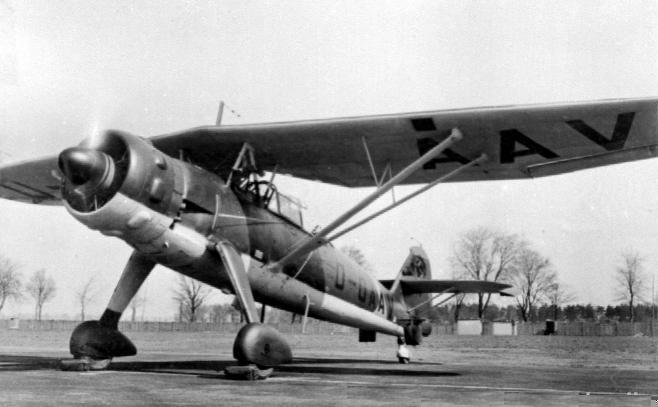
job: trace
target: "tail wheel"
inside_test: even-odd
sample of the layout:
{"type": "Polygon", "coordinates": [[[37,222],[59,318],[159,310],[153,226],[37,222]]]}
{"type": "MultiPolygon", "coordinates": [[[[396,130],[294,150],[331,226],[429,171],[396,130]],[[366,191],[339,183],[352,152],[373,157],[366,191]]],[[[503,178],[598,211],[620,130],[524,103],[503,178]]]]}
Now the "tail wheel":
{"type": "Polygon", "coordinates": [[[406,345],[401,343],[398,348],[397,356],[399,364],[408,364],[410,361],[411,353],[409,349],[406,345]]]}

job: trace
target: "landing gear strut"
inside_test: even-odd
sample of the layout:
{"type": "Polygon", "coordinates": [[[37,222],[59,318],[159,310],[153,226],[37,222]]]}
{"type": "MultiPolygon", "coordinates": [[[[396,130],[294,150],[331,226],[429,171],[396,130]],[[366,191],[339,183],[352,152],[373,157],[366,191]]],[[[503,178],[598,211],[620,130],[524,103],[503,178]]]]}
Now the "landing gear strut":
{"type": "Polygon", "coordinates": [[[118,330],[118,322],[123,312],[153,268],[155,263],[135,251],[127,263],[108,305],[99,321],[86,321],[77,326],[71,335],[70,344],[70,352],[75,359],[62,360],[62,370],[103,370],[109,366],[113,357],[128,356],[136,355],[137,351],[133,343],[118,330]]]}
{"type": "Polygon", "coordinates": [[[225,368],[225,374],[230,377],[252,380],[265,378],[271,374],[271,367],[290,362],[292,358],[292,353],[288,344],[280,333],[273,327],[260,323],[247,274],[239,254],[232,244],[222,241],[217,243],[216,248],[221,257],[234,289],[235,294],[246,317],[248,324],[241,329],[235,339],[233,350],[233,354],[240,366],[225,368]]]}

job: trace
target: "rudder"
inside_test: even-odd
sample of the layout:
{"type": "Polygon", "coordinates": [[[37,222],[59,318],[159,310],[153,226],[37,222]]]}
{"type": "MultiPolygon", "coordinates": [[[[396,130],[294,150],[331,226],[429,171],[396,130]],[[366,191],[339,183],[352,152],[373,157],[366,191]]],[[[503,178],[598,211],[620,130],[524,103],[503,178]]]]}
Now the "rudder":
{"type": "Polygon", "coordinates": [[[392,289],[394,296],[402,296],[407,308],[409,315],[409,319],[428,319],[430,315],[431,307],[429,299],[431,298],[430,294],[405,294],[402,290],[400,283],[399,285],[400,280],[431,280],[432,277],[429,259],[423,248],[419,246],[410,247],[410,252],[403,264],[393,285],[392,289]]]}

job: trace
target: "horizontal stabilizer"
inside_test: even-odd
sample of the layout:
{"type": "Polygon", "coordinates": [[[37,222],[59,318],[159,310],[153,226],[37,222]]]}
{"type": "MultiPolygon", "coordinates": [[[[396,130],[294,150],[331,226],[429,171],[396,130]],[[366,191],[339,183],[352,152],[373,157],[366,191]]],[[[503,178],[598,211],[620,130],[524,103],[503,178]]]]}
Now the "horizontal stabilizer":
{"type": "MultiPolygon", "coordinates": [[[[472,280],[419,280],[401,279],[400,284],[402,291],[405,295],[411,294],[428,293],[445,293],[449,294],[472,293],[497,293],[504,296],[514,296],[512,285],[488,281],[472,280]]],[[[393,284],[394,280],[382,280],[379,282],[389,289],[393,284]]]]}
{"type": "Polygon", "coordinates": [[[502,296],[512,297],[516,297],[522,295],[522,291],[515,287],[510,287],[512,288],[505,289],[500,291],[499,294],[502,296]]]}

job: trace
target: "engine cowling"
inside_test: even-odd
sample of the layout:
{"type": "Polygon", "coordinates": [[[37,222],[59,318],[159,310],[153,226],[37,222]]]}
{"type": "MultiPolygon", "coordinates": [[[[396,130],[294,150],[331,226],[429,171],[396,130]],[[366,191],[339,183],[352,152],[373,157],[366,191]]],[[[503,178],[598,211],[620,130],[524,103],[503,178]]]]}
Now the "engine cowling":
{"type": "MultiPolygon", "coordinates": [[[[64,178],[62,187],[67,209],[74,217],[87,226],[107,235],[119,237],[143,253],[153,256],[157,261],[170,266],[186,265],[203,256],[207,248],[209,235],[222,235],[221,222],[216,219],[221,215],[243,216],[241,208],[234,195],[218,176],[188,163],[168,156],[153,147],[147,140],[120,131],[108,131],[100,137],[84,141],[81,145],[64,150],[59,156],[59,166],[64,178]]],[[[239,225],[231,230],[231,241],[248,244],[246,228],[239,225]]]]}
{"type": "Polygon", "coordinates": [[[157,150],[145,140],[123,132],[111,130],[99,137],[86,140],[78,146],[64,150],[59,157],[59,167],[65,178],[63,186],[63,195],[66,201],[73,210],[84,213],[94,212],[102,207],[118,193],[122,194],[152,209],[174,217],[181,205],[185,191],[184,173],[173,160],[157,150]]]}

